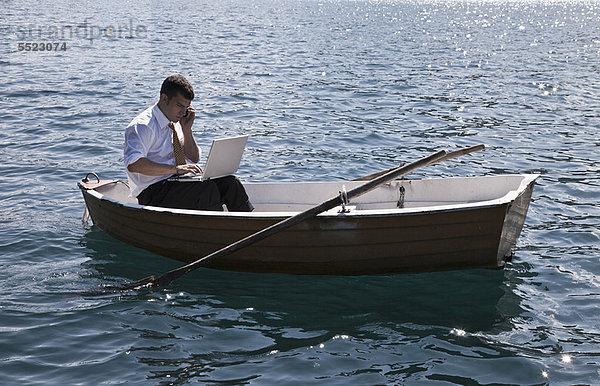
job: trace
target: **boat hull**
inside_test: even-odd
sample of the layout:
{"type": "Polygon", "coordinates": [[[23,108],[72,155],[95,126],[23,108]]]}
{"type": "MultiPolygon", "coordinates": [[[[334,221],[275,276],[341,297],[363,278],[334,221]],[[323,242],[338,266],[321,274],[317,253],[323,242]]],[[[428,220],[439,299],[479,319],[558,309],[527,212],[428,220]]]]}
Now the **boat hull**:
{"type": "MultiPolygon", "coordinates": [[[[501,268],[509,256],[523,225],[533,186],[533,180],[514,200],[487,205],[422,211],[414,210],[379,213],[324,215],[311,219],[255,244],[211,262],[207,267],[226,270],[304,274],[362,275],[474,268],[501,268]]],[[[192,262],[283,219],[287,216],[258,216],[228,213],[204,215],[197,211],[165,210],[150,210],[142,206],[125,204],[96,194],[82,187],[85,202],[94,223],[116,238],[138,247],[184,262],[192,262]]]]}

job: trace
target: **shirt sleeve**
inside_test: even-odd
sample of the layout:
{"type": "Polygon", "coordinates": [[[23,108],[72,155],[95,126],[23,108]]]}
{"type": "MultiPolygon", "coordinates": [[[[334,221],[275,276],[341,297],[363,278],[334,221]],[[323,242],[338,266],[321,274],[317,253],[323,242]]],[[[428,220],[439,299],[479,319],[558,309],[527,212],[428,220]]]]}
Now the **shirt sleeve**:
{"type": "Polygon", "coordinates": [[[128,127],[125,132],[124,161],[126,167],[131,164],[142,158],[147,157],[148,153],[148,146],[151,141],[149,128],[145,124],[134,124],[128,127]]]}

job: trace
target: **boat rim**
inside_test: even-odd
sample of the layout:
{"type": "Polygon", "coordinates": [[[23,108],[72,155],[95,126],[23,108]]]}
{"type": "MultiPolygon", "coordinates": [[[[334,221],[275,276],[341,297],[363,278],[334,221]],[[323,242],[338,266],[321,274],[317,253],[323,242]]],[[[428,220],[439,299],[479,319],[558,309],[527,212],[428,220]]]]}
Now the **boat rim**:
{"type": "MultiPolygon", "coordinates": [[[[495,199],[456,204],[435,205],[422,207],[379,209],[353,209],[351,203],[347,206],[352,209],[348,212],[341,212],[338,207],[316,215],[325,218],[388,216],[411,215],[423,213],[441,213],[465,209],[479,209],[493,207],[512,202],[526,189],[528,185],[538,178],[541,174],[501,174],[503,175],[459,177],[442,177],[429,179],[428,180],[453,178],[474,179],[478,178],[519,176],[523,177],[518,187],[509,191],[504,195],[495,199]]],[[[247,218],[282,218],[294,216],[302,211],[279,211],[227,212],[169,208],[143,205],[123,202],[99,192],[94,188],[89,189],[78,183],[81,190],[99,200],[104,200],[126,208],[162,213],[169,213],[179,215],[190,215],[206,217],[225,217],[230,218],[234,217],[247,218]]],[[[328,183],[333,181],[314,181],[302,183],[307,184],[328,183]]],[[[297,182],[264,182],[278,184],[276,183],[288,184],[297,182]]],[[[124,182],[115,179],[113,183],[124,182]]],[[[394,180],[398,181],[415,181],[413,180],[394,180]]],[[[342,183],[346,181],[338,181],[342,183]]]]}

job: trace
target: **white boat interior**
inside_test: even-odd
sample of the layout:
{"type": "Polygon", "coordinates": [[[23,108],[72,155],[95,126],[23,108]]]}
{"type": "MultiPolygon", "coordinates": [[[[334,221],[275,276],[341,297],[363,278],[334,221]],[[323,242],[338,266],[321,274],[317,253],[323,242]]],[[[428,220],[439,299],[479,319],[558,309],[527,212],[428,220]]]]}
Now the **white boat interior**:
{"type": "MultiPolygon", "coordinates": [[[[490,205],[513,200],[530,183],[539,175],[499,175],[496,176],[439,178],[416,180],[395,180],[361,196],[350,200],[346,208],[353,212],[410,210],[415,208],[452,207],[477,204],[482,205],[490,205]]],[[[344,190],[349,191],[365,183],[364,181],[336,181],[334,182],[285,182],[243,183],[251,201],[255,208],[254,214],[269,212],[268,213],[300,212],[331,198],[344,190]]],[[[123,183],[100,186],[96,191],[108,198],[127,204],[137,204],[137,200],[129,195],[129,188],[123,183]]],[[[340,212],[341,206],[327,212],[331,214],[340,212]]]]}

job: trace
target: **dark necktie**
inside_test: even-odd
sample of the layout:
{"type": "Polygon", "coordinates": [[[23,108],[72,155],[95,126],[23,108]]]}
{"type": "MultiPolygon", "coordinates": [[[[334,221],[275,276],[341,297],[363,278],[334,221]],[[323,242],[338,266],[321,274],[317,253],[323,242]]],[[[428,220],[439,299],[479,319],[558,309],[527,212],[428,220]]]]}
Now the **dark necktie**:
{"type": "Polygon", "coordinates": [[[173,153],[175,158],[176,164],[177,165],[181,165],[186,164],[186,162],[185,155],[180,142],[173,123],[171,121],[168,126],[171,128],[173,136],[172,142],[173,146],[173,153]]]}

